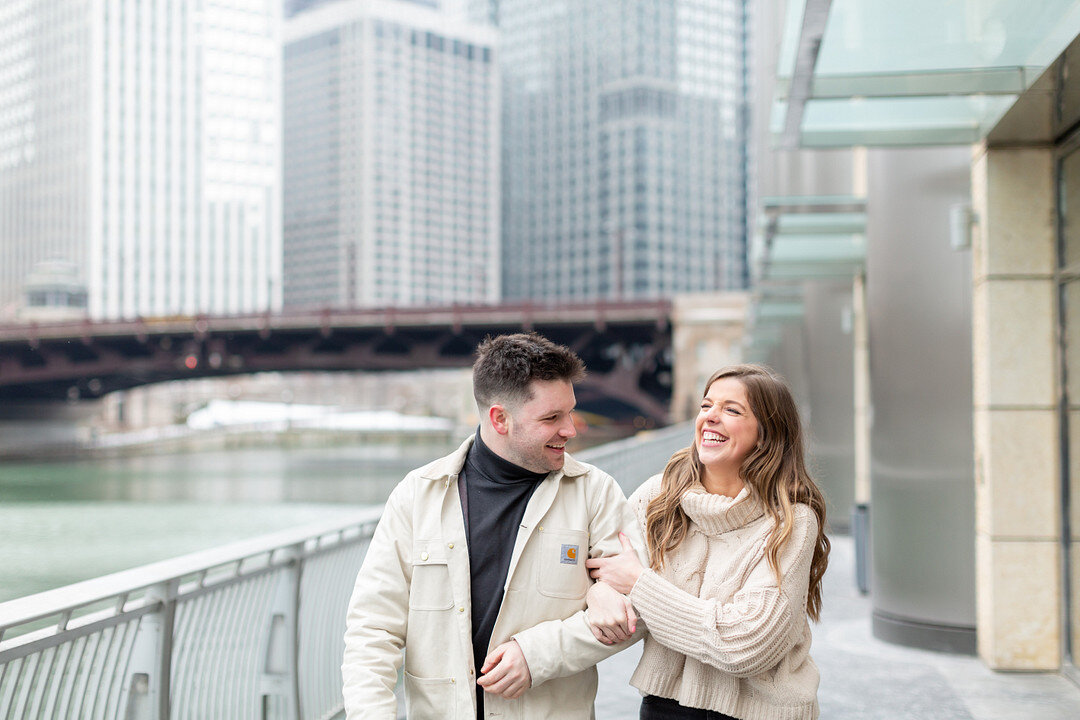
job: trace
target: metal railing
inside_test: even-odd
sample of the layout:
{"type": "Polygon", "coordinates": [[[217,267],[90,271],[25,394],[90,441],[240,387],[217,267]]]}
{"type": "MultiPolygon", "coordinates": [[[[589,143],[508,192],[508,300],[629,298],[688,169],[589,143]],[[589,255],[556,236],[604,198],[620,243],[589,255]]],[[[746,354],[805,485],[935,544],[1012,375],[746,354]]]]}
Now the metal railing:
{"type": "MultiPolygon", "coordinates": [[[[325,524],[289,530],[109,575],[0,604],[0,720],[172,720],[243,719],[326,720],[342,713],[340,669],[345,612],[357,571],[381,513],[380,506],[325,524]]],[[[683,425],[596,447],[578,456],[615,475],[628,493],[649,475],[660,471],[672,451],[688,444],[690,430],[683,425]]]]}
{"type": "Polygon", "coordinates": [[[348,520],[290,530],[137,568],[0,604],[0,718],[7,720],[190,718],[194,720],[252,718],[330,718],[341,709],[340,660],[343,650],[342,627],[344,608],[381,508],[363,509],[348,520]]]}
{"type": "Polygon", "coordinates": [[[578,459],[594,465],[612,475],[617,481],[627,497],[643,482],[651,476],[663,471],[667,461],[675,451],[689,446],[692,441],[693,423],[681,423],[661,429],[643,432],[631,437],[597,446],[573,455],[578,459]]]}

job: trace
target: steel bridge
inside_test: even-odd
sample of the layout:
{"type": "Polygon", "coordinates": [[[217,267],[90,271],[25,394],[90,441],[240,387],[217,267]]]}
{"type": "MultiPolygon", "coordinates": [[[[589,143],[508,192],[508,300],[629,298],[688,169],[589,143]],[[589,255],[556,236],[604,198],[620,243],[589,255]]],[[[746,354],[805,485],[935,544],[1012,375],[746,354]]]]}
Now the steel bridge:
{"type": "Polygon", "coordinates": [[[589,374],[578,390],[579,407],[619,419],[641,415],[660,423],[667,421],[672,385],[672,306],[668,301],[545,304],[467,305],[432,308],[333,309],[226,316],[180,316],[119,321],[84,321],[0,326],[0,400],[73,401],[156,382],[272,371],[377,371],[470,366],[477,343],[486,335],[533,330],[574,349],[588,366],[589,374]]]}

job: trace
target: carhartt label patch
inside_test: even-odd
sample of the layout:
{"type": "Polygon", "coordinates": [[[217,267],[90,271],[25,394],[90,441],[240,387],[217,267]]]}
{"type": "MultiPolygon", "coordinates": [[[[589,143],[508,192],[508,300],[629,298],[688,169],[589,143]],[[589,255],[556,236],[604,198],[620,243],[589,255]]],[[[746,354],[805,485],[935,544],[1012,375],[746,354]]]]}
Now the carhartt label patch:
{"type": "Polygon", "coordinates": [[[579,545],[562,544],[561,547],[561,553],[560,562],[563,564],[578,564],[578,555],[579,545]]]}

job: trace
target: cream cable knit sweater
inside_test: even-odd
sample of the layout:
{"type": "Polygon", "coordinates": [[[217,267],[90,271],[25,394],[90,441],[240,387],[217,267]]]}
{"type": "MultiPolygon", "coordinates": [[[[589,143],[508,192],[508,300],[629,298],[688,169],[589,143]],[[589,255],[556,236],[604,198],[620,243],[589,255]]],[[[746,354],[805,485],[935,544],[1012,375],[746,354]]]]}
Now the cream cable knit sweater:
{"type": "MultiPolygon", "coordinates": [[[[735,499],[711,494],[698,485],[686,492],[681,503],[691,522],[687,538],[666,559],[662,573],[645,570],[630,593],[631,601],[648,628],[642,657],[630,683],[644,693],[674,699],[683,705],[721,712],[743,720],[813,720],[818,717],[818,670],[809,656],[811,634],[805,611],[810,565],[817,535],[817,518],[807,505],[796,505],[793,533],[780,559],[783,580],[779,587],[763,552],[772,522],[744,489],[735,499]]],[[[629,499],[643,528],[647,504],[660,491],[660,474],[647,480],[629,499]]]]}

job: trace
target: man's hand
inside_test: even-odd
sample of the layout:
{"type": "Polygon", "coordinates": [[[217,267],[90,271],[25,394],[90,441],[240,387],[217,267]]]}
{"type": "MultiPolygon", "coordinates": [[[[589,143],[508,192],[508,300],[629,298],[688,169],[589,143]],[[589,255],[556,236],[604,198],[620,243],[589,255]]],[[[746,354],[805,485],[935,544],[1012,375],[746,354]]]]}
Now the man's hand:
{"type": "Polygon", "coordinates": [[[501,696],[507,699],[519,698],[531,685],[531,674],[521,648],[514,639],[497,646],[486,658],[477,682],[488,693],[501,696]]]}
{"type": "Polygon", "coordinates": [[[625,641],[630,638],[636,628],[637,617],[629,599],[602,582],[596,582],[590,588],[587,594],[587,610],[586,617],[594,636],[601,642],[609,645],[625,641]]]}

